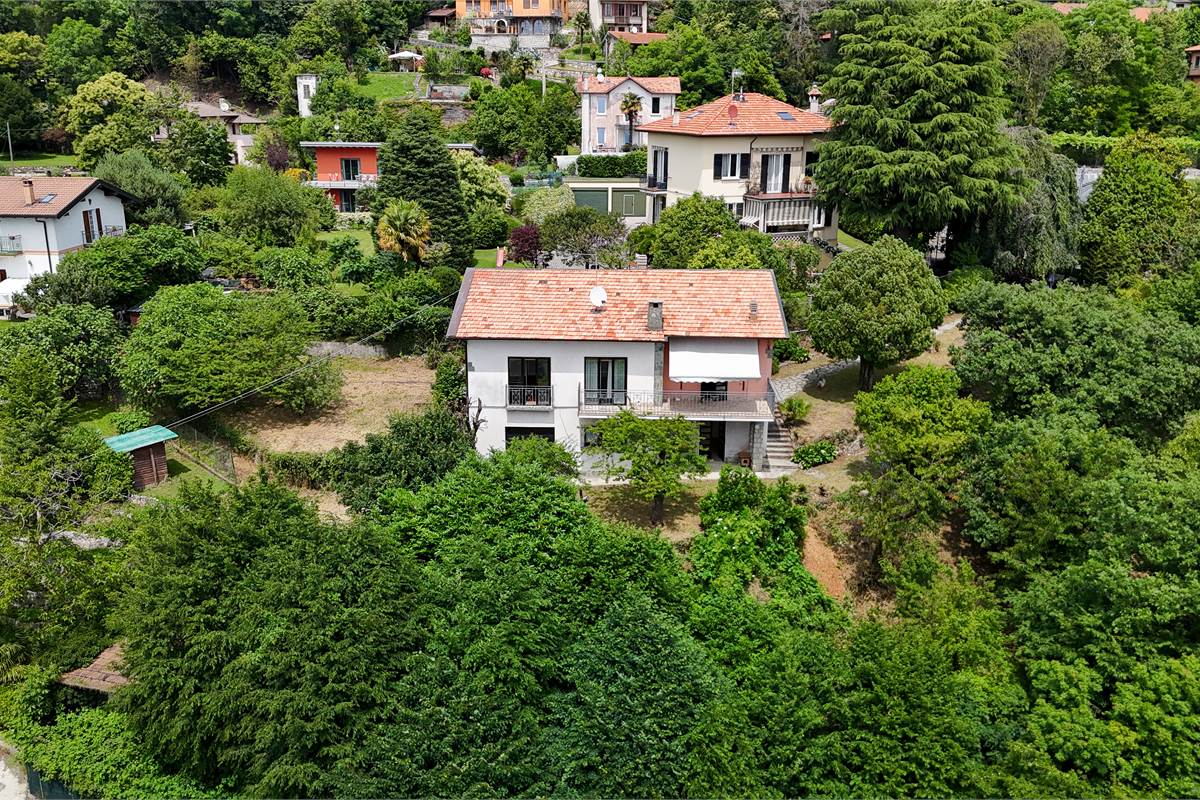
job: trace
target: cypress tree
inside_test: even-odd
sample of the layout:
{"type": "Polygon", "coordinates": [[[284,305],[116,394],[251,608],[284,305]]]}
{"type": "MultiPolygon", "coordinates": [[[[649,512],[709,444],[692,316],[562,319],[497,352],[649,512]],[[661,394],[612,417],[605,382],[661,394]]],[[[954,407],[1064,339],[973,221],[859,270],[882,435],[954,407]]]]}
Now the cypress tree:
{"type": "Polygon", "coordinates": [[[838,124],[821,148],[815,176],[823,192],[836,199],[843,211],[858,212],[883,223],[885,229],[907,240],[969,222],[974,216],[997,205],[1012,205],[1019,196],[1017,151],[1000,131],[1004,108],[1002,67],[996,42],[999,35],[980,3],[937,5],[921,0],[852,0],[826,15],[827,29],[839,30],[839,62],[824,90],[838,101],[831,116],[838,124]]]}
{"type": "Polygon", "coordinates": [[[451,264],[461,269],[472,264],[471,240],[465,205],[453,161],[439,134],[440,122],[433,114],[420,110],[414,110],[405,115],[380,152],[378,198],[375,208],[383,210],[391,200],[401,199],[417,202],[429,216],[432,242],[444,242],[451,247],[451,264]]]}

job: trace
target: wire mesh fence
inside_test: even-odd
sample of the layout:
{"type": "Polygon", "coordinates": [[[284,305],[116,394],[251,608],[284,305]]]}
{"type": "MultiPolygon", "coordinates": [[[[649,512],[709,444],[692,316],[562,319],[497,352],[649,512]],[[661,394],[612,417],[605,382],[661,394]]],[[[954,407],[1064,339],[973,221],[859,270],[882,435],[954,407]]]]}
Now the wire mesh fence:
{"type": "Polygon", "coordinates": [[[183,455],[218,477],[236,485],[237,479],[233,448],[229,442],[199,430],[189,423],[176,424],[172,429],[180,437],[172,442],[175,448],[182,451],[183,455]]]}

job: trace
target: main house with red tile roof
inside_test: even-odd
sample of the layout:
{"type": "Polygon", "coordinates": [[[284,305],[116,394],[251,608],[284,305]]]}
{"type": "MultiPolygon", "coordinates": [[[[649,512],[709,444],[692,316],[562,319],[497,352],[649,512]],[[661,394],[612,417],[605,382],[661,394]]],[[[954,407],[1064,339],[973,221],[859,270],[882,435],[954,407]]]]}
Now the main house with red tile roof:
{"type": "Polygon", "coordinates": [[[624,409],[649,417],[683,416],[700,424],[703,450],[714,459],[766,468],[766,432],[773,415],[769,381],[772,343],[788,334],[773,272],[766,270],[667,270],[469,269],[464,276],[447,335],[465,341],[469,403],[482,422],[475,442],[480,453],[503,448],[515,437],[540,435],[578,452],[589,440],[589,425],[624,409]]]}
{"type": "Polygon", "coordinates": [[[576,81],[576,90],[580,97],[581,121],[581,154],[617,153],[627,146],[640,147],[646,145],[646,134],[638,132],[637,125],[643,122],[652,122],[670,117],[675,110],[677,98],[681,91],[679,77],[607,77],[601,72],[594,76],[583,76],[576,81]],[[640,100],[640,110],[632,129],[621,107],[623,98],[631,93],[640,100]]]}
{"type": "Polygon", "coordinates": [[[83,177],[39,177],[0,176],[0,317],[12,314],[14,294],[23,291],[33,277],[53,270],[65,254],[82,248],[104,236],[124,234],[126,223],[123,202],[131,197],[119,189],[96,179],[83,177]]]}
{"type": "Polygon", "coordinates": [[[642,189],[648,196],[646,222],[655,223],[665,208],[694,193],[721,198],[746,226],[781,237],[813,237],[835,242],[837,230],[836,210],[819,204],[811,174],[818,157],[817,145],[832,128],[832,121],[822,111],[820,90],[813,86],[807,111],[762,94],[744,93],[728,95],[698,107],[660,119],[646,121],[636,129],[647,136],[647,172],[642,189]]]}

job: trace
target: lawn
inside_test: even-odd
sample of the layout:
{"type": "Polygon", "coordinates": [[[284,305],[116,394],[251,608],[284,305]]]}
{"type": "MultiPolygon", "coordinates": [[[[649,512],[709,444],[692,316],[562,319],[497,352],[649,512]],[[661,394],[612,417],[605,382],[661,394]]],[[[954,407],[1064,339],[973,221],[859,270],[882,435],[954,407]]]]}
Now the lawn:
{"type": "Polygon", "coordinates": [[[94,430],[103,437],[116,436],[118,432],[111,416],[117,411],[116,407],[110,402],[98,400],[93,400],[77,403],[77,423],[94,430]]]}
{"type": "Polygon", "coordinates": [[[839,229],[838,234],[838,242],[839,244],[849,248],[863,248],[868,246],[866,243],[849,234],[844,231],[839,229]]]}
{"type": "Polygon", "coordinates": [[[22,151],[16,151],[14,160],[0,162],[6,166],[29,166],[58,168],[75,165],[77,160],[75,155],[68,155],[22,151]]]}
{"type": "Polygon", "coordinates": [[[330,241],[348,237],[356,240],[362,253],[369,258],[375,254],[375,246],[369,230],[358,228],[344,230],[328,231],[317,233],[315,238],[324,241],[330,241]]]}
{"type": "Polygon", "coordinates": [[[480,249],[474,251],[475,266],[481,268],[496,267],[497,251],[496,247],[490,249],[480,249]]]}
{"type": "Polygon", "coordinates": [[[409,98],[415,96],[415,84],[419,73],[380,73],[368,73],[365,85],[360,84],[356,86],[356,91],[360,94],[375,99],[409,98]]]}
{"type": "Polygon", "coordinates": [[[195,462],[180,454],[177,449],[171,448],[167,460],[168,478],[160,484],[145,489],[142,493],[161,499],[176,498],[184,481],[197,482],[209,484],[219,489],[229,486],[227,482],[216,477],[211,473],[199,466],[195,462]]]}

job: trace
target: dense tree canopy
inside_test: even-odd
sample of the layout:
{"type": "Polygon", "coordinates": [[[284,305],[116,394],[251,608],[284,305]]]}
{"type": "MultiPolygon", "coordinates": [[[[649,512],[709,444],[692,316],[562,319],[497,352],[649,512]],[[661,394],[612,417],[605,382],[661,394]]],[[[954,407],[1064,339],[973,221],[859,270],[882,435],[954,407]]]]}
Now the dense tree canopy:
{"type": "Polygon", "coordinates": [[[837,198],[843,209],[872,217],[902,238],[935,233],[948,224],[962,225],[979,212],[1016,201],[1018,189],[1010,174],[1019,166],[1015,150],[998,129],[1003,117],[1002,69],[997,48],[998,33],[982,7],[932,3],[925,0],[855,0],[830,13],[829,24],[838,30],[838,62],[823,91],[838,99],[831,116],[838,124],[822,148],[815,176],[822,190],[837,198]]]}
{"type": "Polygon", "coordinates": [[[920,254],[896,238],[885,236],[873,245],[838,255],[825,272],[813,296],[809,325],[814,344],[825,353],[844,359],[860,358],[860,388],[871,388],[877,369],[916,355],[932,344],[932,328],[939,324],[946,312],[946,303],[937,280],[920,254]]]}

